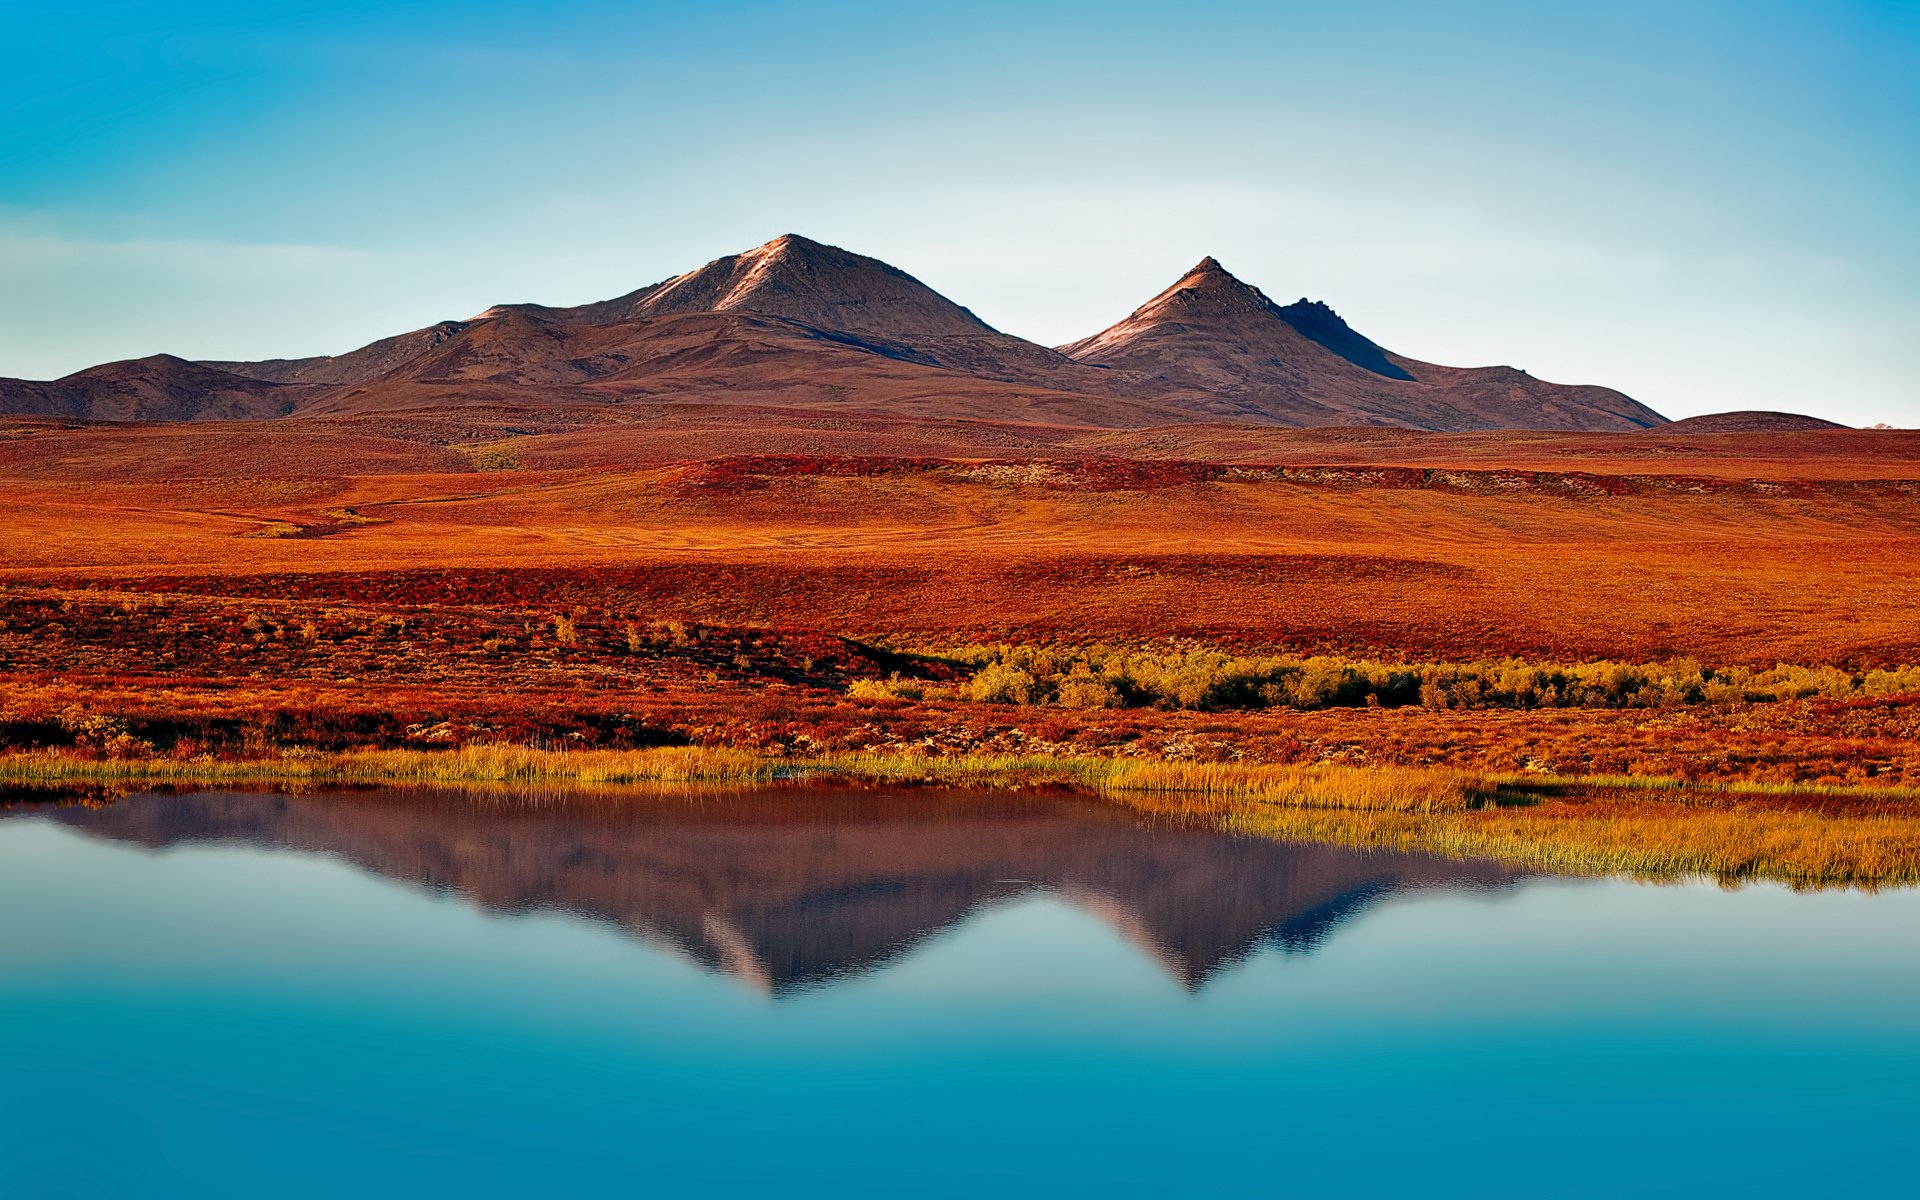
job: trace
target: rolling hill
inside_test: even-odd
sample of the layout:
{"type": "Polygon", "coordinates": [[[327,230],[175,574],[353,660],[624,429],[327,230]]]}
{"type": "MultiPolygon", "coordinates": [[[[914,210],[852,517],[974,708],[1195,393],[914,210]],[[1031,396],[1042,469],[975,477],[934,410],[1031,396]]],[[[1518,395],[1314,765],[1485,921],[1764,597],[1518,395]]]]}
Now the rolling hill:
{"type": "Polygon", "coordinates": [[[306,391],[162,354],[93,367],[50,382],[0,379],[0,413],[120,421],[179,421],[261,419],[288,415],[306,391]]]}
{"type": "Polygon", "coordinates": [[[1761,410],[1741,410],[1700,415],[1671,422],[1671,430],[1695,433],[1724,433],[1731,434],[1797,432],[1846,429],[1842,424],[1802,414],[1761,410]]]}

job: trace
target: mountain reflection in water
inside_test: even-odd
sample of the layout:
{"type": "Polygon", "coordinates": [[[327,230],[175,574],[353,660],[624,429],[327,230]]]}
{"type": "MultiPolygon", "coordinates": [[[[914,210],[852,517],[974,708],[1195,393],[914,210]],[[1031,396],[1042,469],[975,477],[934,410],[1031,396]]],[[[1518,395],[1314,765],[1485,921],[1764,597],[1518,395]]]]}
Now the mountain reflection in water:
{"type": "Polygon", "coordinates": [[[100,807],[24,804],[0,811],[0,816],[37,815],[94,837],[161,849],[191,843],[224,843],[328,854],[407,884],[457,893],[490,910],[507,913],[557,911],[606,922],[778,995],[874,972],[929,937],[997,901],[1033,892],[1050,892],[1103,919],[1190,989],[1263,946],[1310,952],[1347,918],[1385,895],[1412,888],[1496,889],[1521,877],[1512,868],[1405,853],[1271,842],[1149,817],[1085,797],[960,791],[782,788],[687,795],[544,795],[405,789],[298,794],[227,792],[131,795],[100,807]]]}

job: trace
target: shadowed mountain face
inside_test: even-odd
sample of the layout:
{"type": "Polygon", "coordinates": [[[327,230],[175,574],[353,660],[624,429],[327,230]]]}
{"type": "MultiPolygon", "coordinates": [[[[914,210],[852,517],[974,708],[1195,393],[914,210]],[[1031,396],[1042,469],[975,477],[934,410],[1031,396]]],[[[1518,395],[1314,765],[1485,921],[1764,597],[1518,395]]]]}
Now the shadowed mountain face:
{"type": "Polygon", "coordinates": [[[92,836],[156,848],[216,842],[330,854],[370,871],[425,888],[453,891],[499,912],[559,911],[607,922],[776,994],[870,972],[986,905],[1031,892],[1052,892],[1111,924],[1185,986],[1193,987],[1262,946],[1311,951],[1345,919],[1382,897],[1412,887],[1499,888],[1519,876],[1498,866],[1239,838],[1201,827],[1156,823],[1122,808],[1083,798],[993,793],[804,789],[660,798],[526,798],[453,792],[375,791],[321,795],[226,793],[131,796],[102,807],[21,805],[0,816],[40,815],[92,836]]]}
{"type": "Polygon", "coordinates": [[[170,381],[129,403],[127,381],[160,360],[112,364],[48,384],[0,379],[0,411],[115,420],[356,414],[478,405],[596,406],[638,400],[836,410],[902,416],[1125,428],[1226,420],[1274,425],[1392,425],[1445,430],[1511,428],[1626,431],[1661,422],[1659,416],[1609,389],[1553,386],[1508,368],[1466,370],[1431,366],[1388,353],[1314,301],[1280,307],[1208,259],[1129,318],[1102,333],[1056,351],[995,330],[969,311],[890,264],[791,234],[613,299],[572,307],[499,305],[468,321],[445,321],[339,355],[251,362],[168,363],[170,381]]]}

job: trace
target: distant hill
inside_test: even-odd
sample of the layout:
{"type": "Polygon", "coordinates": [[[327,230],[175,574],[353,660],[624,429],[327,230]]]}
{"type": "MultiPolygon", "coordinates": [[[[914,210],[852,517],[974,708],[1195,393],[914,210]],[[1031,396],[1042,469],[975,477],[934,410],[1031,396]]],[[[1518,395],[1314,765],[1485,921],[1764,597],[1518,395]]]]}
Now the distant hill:
{"type": "Polygon", "coordinates": [[[163,354],[93,367],[50,382],[0,379],[0,412],[69,418],[126,421],[176,421],[258,419],[284,416],[292,411],[304,392],[163,354]]]}
{"type": "Polygon", "coordinates": [[[1674,421],[1663,427],[1663,432],[1707,433],[1755,433],[1845,429],[1850,427],[1835,422],[1800,414],[1759,410],[1742,410],[1701,415],[1674,421]]]}
{"type": "Polygon", "coordinates": [[[791,234],[610,300],[571,307],[511,303],[378,341],[346,354],[300,359],[192,364],[166,358],[110,365],[47,384],[0,380],[0,412],[158,420],[357,414],[468,406],[593,406],[633,401],[764,405],[934,419],[975,419],[1114,428],[1225,421],[1271,425],[1382,425],[1426,429],[1633,430],[1662,422],[1658,414],[1607,388],[1551,385],[1510,368],[1448,369],[1392,355],[1353,330],[1322,303],[1278,306],[1209,259],[1116,327],[1056,350],[997,331],[971,312],[890,264],[791,234]]]}

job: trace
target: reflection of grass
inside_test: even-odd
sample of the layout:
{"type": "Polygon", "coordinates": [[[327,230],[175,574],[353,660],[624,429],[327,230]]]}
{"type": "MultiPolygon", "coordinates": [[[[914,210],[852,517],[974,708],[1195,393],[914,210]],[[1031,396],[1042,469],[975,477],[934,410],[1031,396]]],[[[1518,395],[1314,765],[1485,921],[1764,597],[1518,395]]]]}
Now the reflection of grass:
{"type": "Polygon", "coordinates": [[[1582,780],[1496,777],[1432,768],[1170,763],[1135,759],[998,756],[931,757],[867,754],[782,757],[731,749],[672,747],[625,751],[549,750],[510,745],[484,745],[451,750],[290,751],[274,757],[96,759],[56,751],[0,755],[0,783],[101,784],[383,783],[496,785],[751,784],[798,778],[993,788],[1057,787],[1101,794],[1145,811],[1214,820],[1251,835],[1423,850],[1577,872],[1772,878],[1800,885],[1920,883],[1920,797],[1907,790],[1763,787],[1708,788],[1654,779],[1582,780]]]}

